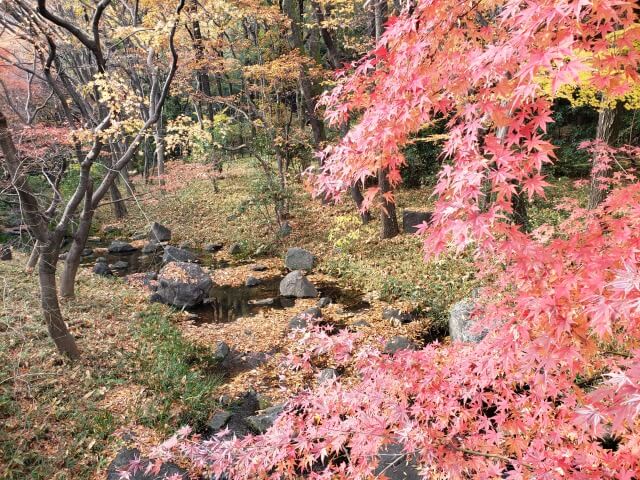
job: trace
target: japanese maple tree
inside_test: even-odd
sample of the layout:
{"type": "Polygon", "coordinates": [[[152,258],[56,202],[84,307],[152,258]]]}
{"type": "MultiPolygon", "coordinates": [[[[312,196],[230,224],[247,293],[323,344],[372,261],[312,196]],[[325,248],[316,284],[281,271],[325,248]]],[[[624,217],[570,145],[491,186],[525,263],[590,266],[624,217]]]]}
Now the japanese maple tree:
{"type": "MultiPolygon", "coordinates": [[[[339,197],[348,187],[385,168],[392,184],[399,184],[403,146],[422,128],[443,117],[448,122],[444,164],[434,194],[437,198],[432,223],[421,227],[427,257],[449,249],[472,252],[486,288],[476,312],[477,328],[490,331],[479,344],[430,344],[418,351],[403,351],[390,356],[360,345],[350,332],[331,337],[319,327],[312,327],[301,340],[308,350],[298,368],[312,368],[317,355],[333,355],[335,363],[355,363],[359,376],[355,384],[328,383],[298,395],[266,434],[238,439],[223,434],[204,442],[182,430],[154,453],[164,461],[178,453],[191,459],[196,467],[233,478],[369,478],[375,470],[382,447],[398,443],[427,478],[638,478],[640,468],[640,183],[630,172],[611,177],[612,191],[600,206],[590,211],[569,200],[556,206],[567,214],[559,226],[544,225],[526,234],[512,220],[514,195],[543,196],[546,185],[542,168],[554,161],[553,146],[544,135],[552,117],[552,93],[587,71],[589,84],[604,95],[620,96],[638,84],[640,27],[635,3],[621,0],[418,0],[391,21],[374,51],[339,75],[338,85],[324,100],[330,120],[339,126],[351,118],[353,127],[340,143],[323,151],[323,170],[315,179],[315,192],[339,197]]],[[[620,151],[592,144],[595,153],[610,163],[620,151]]],[[[376,201],[376,189],[367,191],[367,204],[376,201]]],[[[636,149],[626,147],[625,155],[639,155],[636,149]]]]}

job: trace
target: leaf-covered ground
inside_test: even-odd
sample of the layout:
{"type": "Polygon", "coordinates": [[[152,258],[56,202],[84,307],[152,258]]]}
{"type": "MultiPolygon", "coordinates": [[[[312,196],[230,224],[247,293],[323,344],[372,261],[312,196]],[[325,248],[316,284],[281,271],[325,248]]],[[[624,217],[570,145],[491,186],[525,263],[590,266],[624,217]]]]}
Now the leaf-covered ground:
{"type": "MultiPolygon", "coordinates": [[[[63,312],[83,351],[82,360],[75,365],[61,361],[49,340],[39,312],[37,277],[23,273],[25,255],[16,253],[11,262],[0,262],[0,424],[0,479],[65,479],[104,478],[104,468],[124,443],[144,450],[182,424],[202,425],[217,407],[220,396],[234,397],[252,387],[273,403],[315,380],[287,369],[283,354],[295,348],[288,336],[288,320],[295,314],[315,304],[315,300],[299,300],[294,307],[282,310],[271,309],[225,324],[196,324],[189,315],[146,302],[148,293],[139,283],[96,277],[84,266],[78,277],[77,299],[63,303],[63,312]],[[266,362],[255,368],[222,371],[210,358],[217,341],[224,341],[241,354],[269,353],[266,362]]],[[[421,340],[444,324],[449,306],[475,286],[470,260],[449,258],[430,263],[421,262],[421,239],[404,234],[390,240],[378,240],[378,220],[362,227],[350,201],[337,205],[324,205],[311,199],[295,184],[290,221],[292,234],[280,240],[262,205],[253,203],[257,175],[250,162],[245,160],[228,165],[215,187],[205,166],[171,162],[165,192],[138,183],[138,201],[129,203],[129,216],[124,222],[113,222],[109,207],[101,207],[95,234],[126,239],[145,231],[150,221],[158,221],[172,228],[174,244],[186,242],[195,247],[218,240],[226,244],[215,260],[231,262],[231,266],[211,272],[218,284],[240,285],[249,274],[266,278],[283,274],[282,253],[290,246],[306,247],[318,256],[319,264],[309,278],[316,283],[338,283],[343,290],[357,290],[372,306],[352,313],[338,303],[324,308],[326,318],[346,327],[364,321],[369,325],[360,328],[364,341],[381,346],[384,339],[397,334],[421,340]],[[381,315],[389,304],[417,314],[420,319],[407,325],[393,325],[381,315]],[[268,269],[260,274],[249,270],[248,263],[258,261],[268,269]],[[241,243],[241,254],[232,257],[226,249],[233,242],[241,243]]],[[[403,208],[429,209],[428,190],[401,190],[398,195],[399,214],[403,208]]],[[[531,212],[534,223],[556,213],[539,203],[531,212]]]]}

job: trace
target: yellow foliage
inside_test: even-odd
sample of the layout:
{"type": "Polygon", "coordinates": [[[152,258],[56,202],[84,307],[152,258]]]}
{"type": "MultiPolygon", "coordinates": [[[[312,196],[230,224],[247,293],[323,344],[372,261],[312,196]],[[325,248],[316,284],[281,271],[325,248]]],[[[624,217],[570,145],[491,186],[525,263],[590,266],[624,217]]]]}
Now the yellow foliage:
{"type": "MultiPolygon", "coordinates": [[[[578,73],[578,81],[574,83],[561,85],[555,93],[547,75],[539,75],[538,82],[548,95],[566,99],[575,107],[584,106],[591,106],[600,109],[612,108],[619,102],[627,109],[631,110],[640,108],[640,82],[635,72],[628,72],[614,69],[607,61],[610,54],[625,54],[630,49],[617,46],[616,42],[622,32],[611,32],[607,37],[611,45],[610,51],[594,56],[583,51],[575,52],[575,58],[587,67],[578,73]],[[607,74],[612,85],[622,85],[626,87],[621,89],[624,93],[615,94],[610,91],[605,93],[594,84],[594,71],[601,75],[607,74]],[[632,88],[626,88],[629,84],[632,88]]],[[[636,24],[628,29],[623,33],[628,33],[633,29],[640,29],[640,25],[636,24]]],[[[640,51],[640,43],[634,42],[635,49],[640,51]]]]}

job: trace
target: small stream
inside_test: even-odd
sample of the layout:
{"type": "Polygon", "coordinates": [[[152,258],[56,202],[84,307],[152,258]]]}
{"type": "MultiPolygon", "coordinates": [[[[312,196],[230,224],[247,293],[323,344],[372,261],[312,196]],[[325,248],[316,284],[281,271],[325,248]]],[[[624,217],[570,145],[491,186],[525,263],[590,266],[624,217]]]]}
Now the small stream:
{"type": "MultiPolygon", "coordinates": [[[[261,283],[253,287],[244,286],[214,285],[203,304],[190,310],[196,317],[196,324],[219,323],[229,323],[240,317],[251,316],[264,309],[283,309],[295,306],[295,298],[280,297],[278,288],[285,272],[279,272],[273,276],[261,279],[261,283]]],[[[82,265],[93,265],[99,257],[105,258],[115,276],[122,277],[138,273],[158,273],[163,266],[162,257],[164,251],[160,248],[151,253],[143,253],[141,249],[120,253],[96,253],[82,258],[82,265]],[[118,262],[126,262],[127,267],[117,268],[118,262]]],[[[354,313],[368,308],[372,305],[363,299],[362,291],[342,288],[337,283],[324,281],[316,284],[321,297],[326,297],[341,305],[344,311],[354,313]]],[[[197,256],[199,265],[213,269],[231,267],[228,261],[216,259],[216,254],[194,249],[187,249],[197,256]]],[[[106,249],[109,245],[103,241],[88,242],[87,247],[93,249],[106,249]]]]}

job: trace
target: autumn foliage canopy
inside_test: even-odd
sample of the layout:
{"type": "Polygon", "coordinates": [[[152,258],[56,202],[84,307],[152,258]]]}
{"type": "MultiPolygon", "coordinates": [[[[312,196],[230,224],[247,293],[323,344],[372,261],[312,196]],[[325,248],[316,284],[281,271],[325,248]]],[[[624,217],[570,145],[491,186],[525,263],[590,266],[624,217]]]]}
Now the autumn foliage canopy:
{"type": "MultiPolygon", "coordinates": [[[[311,328],[301,339],[311,352],[299,368],[312,368],[314,356],[333,355],[337,364],[356,364],[359,374],[357,384],[327,383],[292,400],[273,428],[263,435],[237,439],[223,435],[205,442],[183,430],[157,450],[156,457],[166,460],[179,453],[204,470],[237,478],[368,478],[376,468],[378,452],[386,446],[397,443],[427,478],[522,478],[625,479],[640,478],[640,184],[631,172],[619,172],[610,182],[611,191],[599,208],[589,211],[570,201],[556,205],[565,213],[563,223],[525,233],[511,221],[513,195],[531,198],[545,195],[544,167],[554,161],[554,149],[544,136],[551,119],[554,91],[585,77],[604,96],[621,96],[638,84],[640,28],[636,3],[620,0],[420,0],[390,20],[382,40],[364,59],[338,73],[338,85],[323,100],[329,120],[338,125],[350,120],[351,129],[341,142],[323,151],[324,167],[315,180],[316,192],[336,196],[382,167],[392,183],[399,183],[403,148],[419,130],[436,122],[447,122],[445,156],[435,193],[437,200],[432,223],[421,228],[427,257],[452,249],[474,255],[484,286],[476,313],[478,328],[491,332],[478,344],[431,344],[418,351],[402,351],[391,357],[371,348],[359,348],[353,333],[330,336],[320,327],[311,328]]],[[[603,161],[613,162],[619,151],[601,145],[587,145],[603,161]]],[[[376,190],[367,191],[367,202],[375,202],[376,190]]]]}

